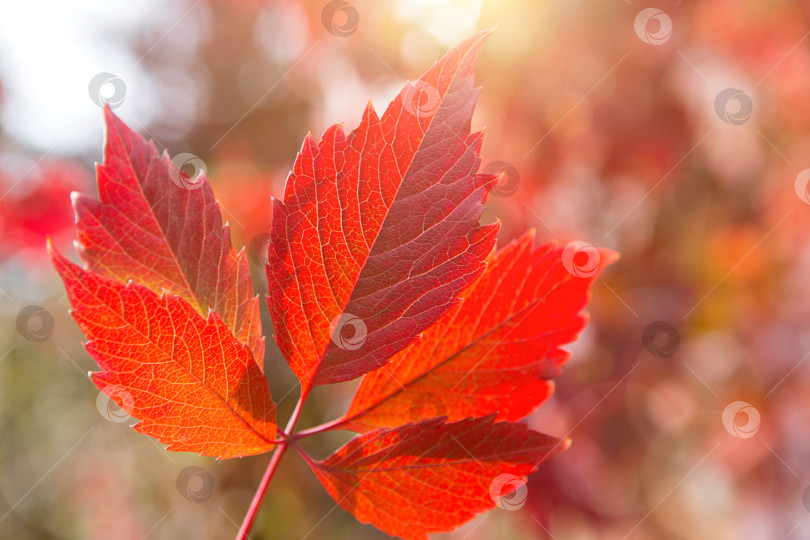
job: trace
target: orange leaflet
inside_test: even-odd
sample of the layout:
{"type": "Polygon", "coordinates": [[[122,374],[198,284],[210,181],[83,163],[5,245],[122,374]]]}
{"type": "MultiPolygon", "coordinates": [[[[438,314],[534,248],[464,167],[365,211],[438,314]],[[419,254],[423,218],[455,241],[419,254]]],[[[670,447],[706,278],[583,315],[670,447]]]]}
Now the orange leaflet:
{"type": "Polygon", "coordinates": [[[344,419],[334,426],[363,432],[380,427],[391,427],[433,416],[448,416],[451,421],[497,413],[499,420],[519,421],[535,410],[552,394],[552,378],[560,374],[560,367],[571,355],[559,347],[574,340],[588,319],[580,313],[588,301],[590,288],[600,271],[615,259],[615,254],[605,250],[592,250],[599,258],[598,264],[582,278],[565,268],[562,249],[549,245],[533,248],[534,234],[530,231],[521,240],[506,247],[493,257],[483,275],[463,294],[464,300],[458,307],[426,331],[422,337],[396,355],[388,364],[364,378],[344,419]]]}
{"type": "Polygon", "coordinates": [[[106,135],[103,164],[97,166],[99,201],[85,195],[73,194],[73,201],[78,235],[77,250],[87,269],[99,275],[125,283],[130,279],[158,293],[164,290],[182,297],[205,317],[209,308],[217,312],[239,340],[250,347],[254,356],[261,365],[264,353],[258,298],[254,294],[245,251],[236,253],[231,244],[229,226],[223,223],[217,202],[206,176],[191,179],[174,164],[166,153],[159,154],[155,145],[130,129],[105,106],[106,135]]]}
{"type": "Polygon", "coordinates": [[[484,261],[494,245],[498,225],[479,226],[483,203],[498,177],[478,172],[482,132],[470,133],[470,122],[478,91],[473,85],[473,62],[488,33],[477,34],[456,47],[414,83],[409,83],[388,107],[380,119],[369,103],[359,127],[346,136],[339,125],[328,129],[319,143],[308,135],[287,180],[283,201],[275,200],[267,269],[269,308],[280,349],[301,382],[305,396],[312,386],[352,379],[379,367],[459,302],[457,296],[484,271],[484,261]]]}
{"type": "Polygon", "coordinates": [[[536,470],[540,464],[568,446],[569,442],[528,430],[525,425],[514,423],[494,423],[495,415],[482,418],[468,419],[449,424],[441,417],[390,429],[381,429],[355,438],[323,462],[308,460],[310,466],[335,501],[362,522],[371,524],[390,535],[409,540],[426,540],[428,533],[453,530],[479,513],[493,508],[503,495],[508,495],[525,483],[525,476],[536,470]]]}
{"type": "Polygon", "coordinates": [[[93,382],[129,414],[141,420],[133,427],[138,431],[156,438],[171,450],[195,452],[223,459],[267,452],[273,447],[276,435],[275,409],[265,377],[255,362],[248,347],[238,341],[217,313],[211,311],[205,319],[183,298],[166,293],[160,296],[146,288],[131,282],[127,285],[98,276],[75,265],[51,250],[52,260],[66,287],[75,320],[88,339],[86,349],[103,371],[90,374],[93,382]]]}

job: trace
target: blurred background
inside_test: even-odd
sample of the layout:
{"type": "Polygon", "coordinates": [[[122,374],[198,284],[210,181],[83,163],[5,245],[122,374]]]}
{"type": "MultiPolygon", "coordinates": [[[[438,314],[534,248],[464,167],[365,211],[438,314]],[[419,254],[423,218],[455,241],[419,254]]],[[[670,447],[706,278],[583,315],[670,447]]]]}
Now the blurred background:
{"type": "MultiPolygon", "coordinates": [[[[101,159],[103,101],[108,100],[127,123],[174,154],[190,152],[204,160],[237,246],[248,246],[256,290],[266,294],[260,253],[271,220],[269,197],[279,194],[303,137],[341,121],[353,129],[369,96],[380,112],[408,78],[415,79],[456,42],[482,28],[498,26],[476,65],[482,91],[473,126],[486,128],[483,165],[507,173],[487,206],[486,220],[501,219],[501,244],[534,227],[542,241],[581,241],[618,250],[623,257],[595,285],[590,324],[577,343],[552,400],[528,421],[534,429],[574,439],[572,447],[530,477],[525,501],[480,516],[446,539],[797,539],[810,537],[810,309],[810,170],[810,4],[785,0],[716,0],[701,2],[626,2],[511,0],[353,0],[349,2],[264,0],[110,1],[0,0],[0,379],[0,537],[20,539],[233,538],[269,457],[222,461],[163,451],[158,443],[129,429],[130,419],[97,392],[85,374],[96,367],[81,346],[83,337],[70,317],[61,282],[45,257],[45,235],[72,255],[71,190],[94,193],[93,162],[101,159]]],[[[252,539],[382,539],[383,535],[337,508],[300,459],[290,453],[270,489],[252,539]]],[[[297,399],[295,377],[268,341],[266,368],[284,420],[297,399]]],[[[352,385],[314,394],[301,427],[336,417],[346,409],[352,385]]],[[[313,454],[324,457],[341,442],[341,434],[313,441],[313,454]]]]}

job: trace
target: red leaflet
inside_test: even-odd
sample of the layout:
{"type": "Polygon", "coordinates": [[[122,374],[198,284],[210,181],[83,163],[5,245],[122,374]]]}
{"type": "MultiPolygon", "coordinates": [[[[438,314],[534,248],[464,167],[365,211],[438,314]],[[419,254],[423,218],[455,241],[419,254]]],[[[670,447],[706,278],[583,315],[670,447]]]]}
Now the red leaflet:
{"type": "Polygon", "coordinates": [[[276,435],[275,409],[266,380],[247,347],[236,340],[218,314],[210,311],[206,320],[183,298],[166,293],[160,297],[148,289],[134,283],[125,285],[84,270],[52,251],[52,260],[65,284],[76,322],[89,340],[86,349],[103,371],[91,374],[93,382],[127,412],[141,421],[134,426],[136,430],[156,438],[171,450],[197,452],[204,455],[227,458],[267,452],[273,447],[276,435]]]}
{"type": "Polygon", "coordinates": [[[425,540],[428,533],[453,530],[479,513],[494,507],[499,498],[514,491],[517,481],[535,470],[540,464],[568,446],[568,442],[530,431],[521,423],[494,423],[495,414],[484,418],[468,419],[452,424],[437,418],[388,430],[382,429],[355,438],[323,462],[308,460],[313,470],[327,490],[339,505],[353,514],[359,521],[372,524],[388,534],[408,540],[425,540]]]}
{"type": "Polygon", "coordinates": [[[236,253],[231,244],[229,227],[223,224],[216,199],[206,177],[190,181],[170,159],[166,153],[159,154],[154,144],[131,130],[113,114],[109,108],[105,108],[106,134],[103,164],[97,166],[99,200],[76,194],[73,199],[78,235],[77,251],[89,271],[125,283],[131,279],[157,293],[165,290],[186,300],[202,315],[206,317],[209,307],[217,312],[239,341],[248,345],[259,363],[263,360],[264,340],[262,336],[258,300],[253,291],[245,252],[236,253]]]}
{"type": "Polygon", "coordinates": [[[407,85],[379,118],[369,103],[359,127],[347,136],[339,125],[328,129],[319,143],[307,136],[285,186],[284,201],[274,201],[268,268],[268,303],[280,349],[303,385],[305,395],[313,385],[349,380],[379,367],[457,303],[457,295],[479,275],[494,244],[497,225],[479,226],[484,199],[498,178],[477,173],[482,132],[470,134],[470,121],[478,90],[473,87],[473,61],[487,34],[479,34],[457,46],[415,83],[407,85]]]}
{"type": "MultiPolygon", "coordinates": [[[[598,275],[598,271],[588,272],[588,277],[578,277],[568,271],[563,264],[563,250],[550,245],[533,248],[534,233],[530,232],[495,255],[483,275],[465,292],[462,304],[427,330],[422,338],[401,351],[385,367],[367,375],[358,390],[347,414],[337,426],[363,432],[380,427],[391,427],[433,416],[448,416],[451,421],[497,413],[498,419],[514,421],[526,417],[548,398],[554,389],[550,378],[557,376],[570,354],[558,347],[574,340],[585,324],[587,318],[579,313],[587,303],[591,285],[598,275]]],[[[599,271],[614,260],[616,255],[604,250],[600,254],[599,271]]]]}

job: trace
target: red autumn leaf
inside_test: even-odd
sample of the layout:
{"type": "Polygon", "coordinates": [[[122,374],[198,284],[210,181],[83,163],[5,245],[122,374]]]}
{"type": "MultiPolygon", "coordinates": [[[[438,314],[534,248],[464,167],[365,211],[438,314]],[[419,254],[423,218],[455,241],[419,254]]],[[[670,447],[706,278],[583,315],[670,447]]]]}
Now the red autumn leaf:
{"type": "Polygon", "coordinates": [[[590,287],[601,269],[615,259],[613,252],[592,250],[599,255],[598,267],[577,276],[565,268],[562,250],[551,245],[533,248],[534,234],[530,232],[495,255],[483,275],[463,294],[463,302],[424,333],[422,337],[396,355],[388,364],[364,378],[344,419],[334,426],[363,432],[380,427],[391,427],[422,419],[427,416],[448,416],[451,421],[497,413],[499,420],[519,421],[535,410],[554,392],[551,378],[560,374],[560,367],[571,355],[559,347],[574,340],[586,323],[586,316],[579,314],[588,301],[590,287]]]}
{"type": "Polygon", "coordinates": [[[182,297],[166,293],[160,296],[133,281],[126,285],[82,269],[51,250],[53,263],[65,284],[75,320],[89,340],[86,349],[103,371],[90,374],[93,382],[129,414],[141,420],[133,429],[154,437],[174,451],[189,451],[220,458],[228,458],[267,452],[273,447],[276,435],[275,409],[265,377],[254,360],[249,348],[237,340],[216,312],[210,311],[206,320],[182,297]]]}
{"type": "Polygon", "coordinates": [[[568,442],[528,430],[526,425],[506,422],[494,423],[495,414],[482,418],[472,418],[448,424],[443,417],[390,429],[381,429],[355,438],[324,461],[308,460],[312,469],[335,501],[362,522],[371,524],[388,534],[408,540],[425,540],[428,533],[453,530],[479,513],[494,507],[501,496],[510,494],[532,472],[543,462],[568,446],[568,442]]]}
{"type": "Polygon", "coordinates": [[[328,129],[319,143],[307,136],[285,186],[284,201],[274,201],[268,268],[268,303],[279,347],[302,384],[304,395],[314,385],[349,380],[379,367],[457,303],[457,295],[479,275],[494,244],[498,225],[479,226],[484,199],[498,177],[477,173],[483,132],[470,133],[470,122],[478,90],[473,87],[473,61],[487,34],[479,34],[457,46],[414,83],[406,86],[379,118],[369,103],[359,127],[347,136],[339,125],[328,129]]]}
{"type": "Polygon", "coordinates": [[[243,249],[237,254],[231,244],[229,226],[223,223],[218,205],[207,178],[190,179],[171,161],[167,153],[160,154],[154,144],[131,130],[105,107],[106,133],[103,164],[97,166],[99,200],[75,193],[73,199],[78,235],[77,251],[89,271],[125,283],[131,279],[157,293],[164,290],[183,298],[205,317],[209,308],[217,312],[239,341],[248,345],[259,363],[263,361],[264,341],[261,332],[259,302],[253,291],[246,254],[243,249]]]}
{"type": "Polygon", "coordinates": [[[301,453],[334,499],[361,520],[402,538],[424,540],[429,532],[449,531],[496,504],[541,464],[569,444],[511,422],[530,414],[552,393],[552,379],[569,356],[560,347],[574,339],[585,323],[584,309],[592,282],[614,254],[596,249],[601,265],[588,258],[584,272],[568,272],[579,263],[570,252],[549,246],[533,248],[533,233],[493,255],[497,225],[480,226],[482,206],[498,177],[478,173],[482,133],[469,132],[477,91],[473,86],[473,61],[487,34],[481,33],[457,46],[415,83],[407,85],[379,119],[369,104],[359,127],[347,136],[339,125],[329,129],[318,144],[308,135],[286,184],[283,202],[275,200],[268,256],[269,306],[280,348],[302,384],[301,397],[285,432],[277,431],[274,402],[258,364],[264,345],[244,252],[235,253],[207,179],[190,181],[168,158],[105,110],[108,128],[104,164],[98,167],[99,201],[79,196],[74,199],[83,269],[52,251],[52,259],[66,286],[76,321],[89,340],[87,350],[103,370],[90,375],[95,384],[139,421],[134,427],[175,449],[226,458],[276,450],[237,538],[246,539],[268,484],[285,451],[302,437],[343,426],[363,433],[322,462],[301,453]],[[312,387],[365,375],[346,417],[302,432],[293,430],[312,387]]]}

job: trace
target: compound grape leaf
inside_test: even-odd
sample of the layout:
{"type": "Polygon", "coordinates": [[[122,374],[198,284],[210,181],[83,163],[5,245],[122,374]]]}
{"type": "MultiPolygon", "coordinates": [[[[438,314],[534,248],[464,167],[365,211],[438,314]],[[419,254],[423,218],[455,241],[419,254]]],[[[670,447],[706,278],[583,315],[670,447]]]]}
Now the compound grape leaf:
{"type": "Polygon", "coordinates": [[[126,285],[85,270],[53,251],[49,244],[53,263],[65,284],[75,320],[88,339],[86,349],[103,371],[91,373],[92,381],[127,413],[140,420],[133,429],[157,439],[171,450],[196,452],[222,459],[264,453],[273,448],[276,435],[275,406],[265,377],[254,360],[249,348],[238,340],[216,312],[210,311],[205,319],[184,298],[165,292],[159,296],[147,288],[131,281],[126,285]]]}
{"type": "MultiPolygon", "coordinates": [[[[296,433],[278,432],[274,402],[260,366],[265,345],[244,251],[236,253],[205,175],[193,179],[104,108],[107,127],[104,163],[97,168],[99,199],[73,196],[83,269],[49,248],[54,265],[65,284],[76,321],[88,339],[86,349],[102,369],[90,378],[110,399],[140,421],[133,427],[176,450],[226,458],[264,453],[279,445],[279,459],[288,445],[297,448],[333,498],[361,521],[408,540],[425,540],[430,532],[450,531],[525,487],[525,476],[570,444],[513,422],[528,415],[552,394],[552,379],[569,356],[562,348],[583,329],[590,286],[615,254],[575,242],[561,250],[551,245],[534,248],[533,233],[493,254],[498,224],[480,226],[482,207],[498,176],[478,173],[483,133],[469,131],[478,89],[473,88],[473,64],[487,31],[462,42],[395,98],[380,118],[369,103],[358,128],[346,135],[340,125],[328,129],[319,142],[307,135],[285,187],[283,201],[274,200],[267,264],[268,304],[279,347],[302,384],[301,398],[289,423],[291,432],[312,387],[365,376],[347,414],[337,421],[296,433]],[[340,427],[362,433],[326,459],[318,462],[302,451],[296,439],[340,427]]],[[[263,490],[248,512],[242,533],[250,530],[263,490]]],[[[271,478],[279,460],[272,459],[265,479],[271,478]]]]}
{"type": "Polygon", "coordinates": [[[392,427],[434,416],[448,416],[450,421],[496,413],[499,420],[519,421],[538,408],[554,392],[552,378],[559,374],[561,366],[571,355],[559,347],[573,341],[585,325],[587,317],[580,313],[588,301],[590,287],[602,269],[616,258],[611,251],[589,248],[581,254],[593,259],[584,261],[585,267],[577,268],[578,260],[565,261],[566,251],[551,244],[533,248],[534,234],[530,231],[521,240],[506,247],[493,257],[484,273],[464,294],[462,303],[426,331],[422,337],[395,355],[387,365],[365,376],[343,421],[334,426],[364,432],[381,427],[392,427]]]}
{"type": "Polygon", "coordinates": [[[336,502],[363,523],[369,523],[390,535],[409,540],[426,540],[429,533],[453,530],[479,513],[493,508],[500,500],[525,484],[525,476],[536,470],[540,464],[568,446],[569,442],[528,430],[524,424],[503,422],[494,424],[495,414],[486,417],[466,419],[455,423],[447,423],[445,418],[436,418],[391,429],[381,429],[357,437],[322,462],[307,459],[313,471],[336,502]]]}
{"type": "Polygon", "coordinates": [[[132,131],[105,106],[106,133],[103,164],[97,165],[99,201],[85,195],[73,194],[73,201],[78,237],[76,248],[87,269],[99,275],[125,283],[130,279],[159,294],[163,290],[183,298],[203,316],[211,309],[218,313],[239,341],[248,345],[260,365],[263,361],[264,349],[258,299],[253,290],[245,250],[236,253],[231,244],[229,226],[223,223],[218,204],[205,174],[192,179],[171,161],[167,153],[160,154],[154,144],[132,131]]]}
{"type": "Polygon", "coordinates": [[[269,309],[280,349],[301,382],[305,395],[313,385],[349,380],[377,368],[458,303],[457,295],[479,276],[494,245],[498,225],[478,225],[486,195],[498,180],[497,176],[477,173],[483,132],[470,133],[470,122],[478,91],[473,86],[473,61],[488,34],[481,33],[458,45],[414,83],[408,83],[380,118],[369,103],[358,128],[346,136],[341,126],[329,127],[319,143],[307,135],[286,183],[283,202],[275,199],[267,268],[269,309]]]}

